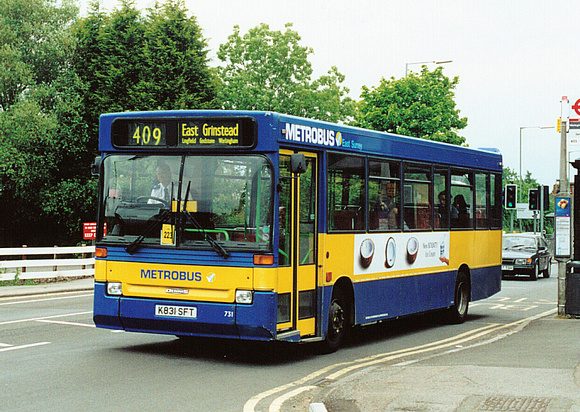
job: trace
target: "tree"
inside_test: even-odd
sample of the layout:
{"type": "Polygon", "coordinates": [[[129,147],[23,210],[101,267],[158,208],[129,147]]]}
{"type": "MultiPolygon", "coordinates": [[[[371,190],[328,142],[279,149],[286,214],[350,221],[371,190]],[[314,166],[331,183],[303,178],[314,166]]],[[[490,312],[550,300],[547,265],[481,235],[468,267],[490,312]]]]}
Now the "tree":
{"type": "Polygon", "coordinates": [[[0,245],[22,244],[49,245],[80,240],[80,222],[88,217],[94,220],[96,192],[87,172],[88,163],[97,149],[88,145],[81,98],[84,86],[71,69],[75,43],[70,30],[76,19],[79,10],[66,1],[57,6],[55,1],[30,2],[21,0],[0,0],[0,65],[9,70],[0,72],[2,80],[0,99],[0,178],[2,188],[0,207],[3,212],[0,216],[0,245]],[[67,182],[76,181],[74,194],[67,182]]]}
{"type": "Polygon", "coordinates": [[[55,0],[43,0],[34,2],[26,0],[0,0],[0,109],[6,110],[23,96],[23,93],[38,84],[49,84],[68,68],[72,51],[70,28],[78,13],[78,9],[71,0],[65,0],[59,3],[55,0]]]}
{"type": "Polygon", "coordinates": [[[75,66],[79,76],[89,85],[85,98],[91,134],[96,137],[99,114],[109,112],[167,109],[185,109],[208,108],[215,105],[215,80],[208,65],[207,44],[201,35],[201,30],[194,17],[188,17],[182,0],[168,0],[162,5],[157,4],[144,18],[130,0],[123,0],[120,7],[108,15],[99,11],[98,3],[94,3],[87,18],[81,21],[75,32],[78,42],[75,66]]]}
{"type": "Polygon", "coordinates": [[[465,143],[465,138],[458,135],[456,131],[465,128],[467,124],[467,118],[459,118],[459,110],[455,109],[454,90],[459,81],[458,76],[451,80],[442,74],[442,67],[438,67],[434,71],[430,71],[424,65],[420,74],[411,73],[405,77],[397,80],[393,76],[389,80],[381,79],[379,86],[370,89],[364,85],[361,95],[362,100],[359,105],[354,124],[361,127],[444,142],[460,145],[465,143]]]}
{"type": "Polygon", "coordinates": [[[225,109],[273,111],[335,122],[347,120],[353,114],[354,103],[347,95],[349,90],[341,85],[345,78],[334,66],[329,70],[327,75],[311,81],[313,69],[307,57],[314,52],[311,48],[300,45],[300,37],[297,32],[291,29],[292,24],[288,23],[284,32],[271,30],[267,24],[262,23],[241,36],[239,26],[234,26],[234,33],[228,37],[228,41],[220,46],[217,54],[219,59],[227,64],[217,70],[222,83],[219,93],[220,102],[225,109]]]}
{"type": "Polygon", "coordinates": [[[208,65],[209,61],[207,55],[207,42],[203,38],[195,17],[187,17],[182,1],[170,0],[150,11],[145,27],[144,62],[136,92],[141,95],[141,107],[154,107],[161,109],[211,108],[216,106],[215,80],[208,65]]]}

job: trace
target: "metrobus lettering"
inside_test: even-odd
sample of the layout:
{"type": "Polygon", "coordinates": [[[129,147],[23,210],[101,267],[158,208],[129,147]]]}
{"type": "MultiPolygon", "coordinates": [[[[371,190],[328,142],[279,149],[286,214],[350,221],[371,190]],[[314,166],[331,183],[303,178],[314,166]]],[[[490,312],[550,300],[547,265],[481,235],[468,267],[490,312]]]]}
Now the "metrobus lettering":
{"type": "Polygon", "coordinates": [[[330,146],[335,146],[335,132],[331,130],[301,125],[286,123],[286,139],[298,142],[309,143],[330,146]]]}
{"type": "Polygon", "coordinates": [[[156,270],[149,270],[141,269],[141,278],[144,279],[169,280],[194,281],[202,281],[202,275],[200,272],[178,271],[156,270]]]}

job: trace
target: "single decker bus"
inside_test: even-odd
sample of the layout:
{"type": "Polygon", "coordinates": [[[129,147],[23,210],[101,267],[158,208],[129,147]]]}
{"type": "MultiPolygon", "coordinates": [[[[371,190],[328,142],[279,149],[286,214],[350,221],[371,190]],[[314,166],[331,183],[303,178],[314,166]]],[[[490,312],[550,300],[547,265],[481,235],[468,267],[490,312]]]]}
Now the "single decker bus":
{"type": "Polygon", "coordinates": [[[337,350],[351,327],[439,309],[451,323],[465,321],[469,302],[486,298],[501,290],[502,189],[502,156],[497,150],[469,148],[269,112],[241,111],[153,111],[104,114],[100,118],[99,147],[101,154],[93,168],[99,172],[99,200],[94,299],[94,323],[100,328],[188,336],[298,342],[320,341],[326,351],[337,350]]]}

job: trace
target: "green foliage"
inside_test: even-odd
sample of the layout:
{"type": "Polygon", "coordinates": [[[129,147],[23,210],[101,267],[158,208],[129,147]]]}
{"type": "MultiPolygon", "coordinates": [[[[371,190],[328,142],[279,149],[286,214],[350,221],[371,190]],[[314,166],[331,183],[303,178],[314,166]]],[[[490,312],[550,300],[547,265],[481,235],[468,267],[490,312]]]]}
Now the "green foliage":
{"type": "Polygon", "coordinates": [[[145,27],[144,62],[137,90],[142,99],[142,107],[156,107],[161,109],[212,108],[215,104],[214,80],[208,67],[207,49],[207,42],[202,38],[201,30],[196,21],[195,17],[188,17],[181,1],[168,1],[162,6],[150,11],[149,17],[145,27]]]}
{"type": "Polygon", "coordinates": [[[123,0],[120,7],[108,15],[99,11],[97,3],[93,5],[88,17],[82,20],[76,28],[75,32],[78,43],[75,64],[76,71],[88,86],[85,98],[90,133],[96,136],[99,114],[124,111],[211,108],[215,103],[215,81],[207,64],[207,44],[201,35],[201,30],[194,17],[188,17],[182,0],[170,0],[149,10],[148,15],[144,18],[130,0],[123,0]]]}
{"type": "Polygon", "coordinates": [[[0,0],[0,81],[0,108],[6,110],[20,99],[23,93],[36,85],[50,83],[68,69],[73,48],[73,44],[70,29],[78,13],[78,9],[71,0],[66,0],[59,2],[52,0],[31,1],[27,0],[0,0]]]}
{"type": "Polygon", "coordinates": [[[454,90],[459,81],[458,76],[451,80],[443,75],[441,66],[431,72],[424,66],[418,75],[412,72],[407,76],[397,80],[393,77],[389,80],[381,79],[380,85],[370,89],[364,86],[361,95],[361,100],[354,124],[361,127],[455,144],[460,145],[465,143],[465,138],[458,135],[456,131],[465,128],[467,124],[467,118],[459,118],[459,110],[455,109],[454,90]]]}
{"type": "Polygon", "coordinates": [[[344,77],[334,66],[329,70],[327,75],[311,81],[312,67],[307,57],[314,52],[311,48],[300,45],[300,37],[297,32],[291,29],[292,24],[288,23],[284,32],[271,30],[267,24],[262,23],[241,37],[239,26],[234,26],[234,31],[225,44],[219,45],[218,58],[227,64],[217,70],[222,83],[219,93],[220,101],[225,109],[273,111],[300,116],[336,122],[346,120],[354,114],[354,103],[347,95],[349,90],[341,85],[344,81],[344,77]]]}
{"type": "Polygon", "coordinates": [[[88,164],[96,153],[96,141],[90,142],[87,135],[82,102],[85,86],[71,69],[75,47],[71,29],[78,15],[78,9],[71,1],[58,2],[51,0],[32,2],[21,0],[0,0],[0,77],[3,81],[0,88],[0,179],[2,186],[0,225],[0,245],[26,244],[41,245],[68,242],[80,237],[80,225],[70,224],[87,216],[94,221],[96,192],[87,188],[96,185],[87,174],[88,164]],[[65,195],[58,189],[68,178],[78,183],[76,189],[78,198],[66,214],[65,222],[59,221],[49,203],[50,198],[66,205],[65,197],[56,198],[57,194],[65,195]]]}
{"type": "Polygon", "coordinates": [[[169,0],[152,8],[144,18],[130,0],[121,1],[121,7],[109,14],[99,12],[97,3],[93,3],[89,17],[78,21],[78,8],[70,1],[42,0],[36,3],[25,0],[0,0],[0,184],[2,191],[0,198],[0,245],[22,244],[39,245],[62,243],[75,245],[80,239],[82,222],[96,220],[96,181],[89,176],[88,169],[97,153],[98,117],[105,112],[130,110],[208,108],[214,105],[216,80],[207,65],[206,44],[194,17],[188,18],[182,0],[169,0]]]}

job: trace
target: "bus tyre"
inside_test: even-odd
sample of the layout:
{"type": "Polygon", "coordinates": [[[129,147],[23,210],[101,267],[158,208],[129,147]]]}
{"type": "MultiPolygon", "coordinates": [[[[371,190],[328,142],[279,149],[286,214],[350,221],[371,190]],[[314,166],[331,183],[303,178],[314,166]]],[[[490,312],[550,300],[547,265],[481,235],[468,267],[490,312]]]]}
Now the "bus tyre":
{"type": "Polygon", "coordinates": [[[339,292],[334,294],[329,308],[327,333],[324,342],[323,340],[322,351],[324,353],[332,353],[339,349],[344,340],[346,334],[349,328],[349,316],[347,310],[347,301],[343,294],[339,292]]]}
{"type": "Polygon", "coordinates": [[[464,322],[467,316],[470,297],[470,290],[468,278],[465,274],[460,272],[457,277],[455,288],[454,301],[453,305],[448,309],[447,318],[449,323],[455,324],[459,324],[464,322]]]}

